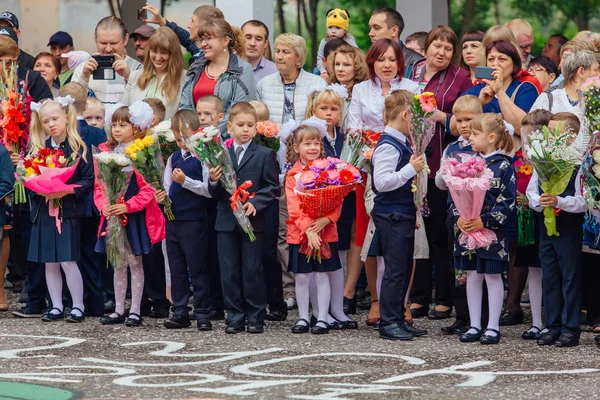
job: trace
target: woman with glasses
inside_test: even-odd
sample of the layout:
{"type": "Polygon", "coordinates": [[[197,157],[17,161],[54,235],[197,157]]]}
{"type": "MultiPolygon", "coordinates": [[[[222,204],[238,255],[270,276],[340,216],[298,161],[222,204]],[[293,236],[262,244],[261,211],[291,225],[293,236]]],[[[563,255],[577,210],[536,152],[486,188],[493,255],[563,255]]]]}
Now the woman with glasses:
{"type": "Polygon", "coordinates": [[[547,91],[551,87],[554,82],[560,75],[559,70],[557,66],[550,58],[542,56],[532,59],[529,65],[528,72],[536,77],[542,87],[543,91],[547,91]]]}

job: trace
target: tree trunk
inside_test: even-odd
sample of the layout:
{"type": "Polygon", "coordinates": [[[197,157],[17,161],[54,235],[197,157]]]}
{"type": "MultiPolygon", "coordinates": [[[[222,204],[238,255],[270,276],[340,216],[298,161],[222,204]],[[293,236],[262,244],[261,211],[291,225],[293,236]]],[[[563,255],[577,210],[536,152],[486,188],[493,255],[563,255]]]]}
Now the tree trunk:
{"type": "Polygon", "coordinates": [[[497,25],[501,25],[502,24],[500,12],[500,5],[498,0],[495,0],[494,5],[495,14],[496,22],[497,25]]]}
{"type": "Polygon", "coordinates": [[[317,12],[318,0],[309,0],[309,8],[310,12],[307,12],[305,3],[306,2],[302,1],[302,8],[305,24],[309,33],[311,44],[311,69],[316,65],[318,49],[317,28],[317,12]]]}
{"type": "Polygon", "coordinates": [[[279,23],[280,33],[283,33],[287,32],[286,26],[285,24],[284,9],[283,11],[284,0],[277,0],[277,10],[279,23]]]}
{"type": "Polygon", "coordinates": [[[464,34],[470,31],[472,26],[472,22],[475,8],[475,0],[465,0],[464,6],[463,17],[460,34],[459,38],[462,38],[464,34]]]}
{"type": "Polygon", "coordinates": [[[574,21],[578,27],[579,31],[585,30],[589,30],[589,24],[590,16],[589,9],[587,6],[583,6],[579,12],[575,15],[574,21]]]}
{"type": "Polygon", "coordinates": [[[302,36],[302,8],[304,0],[297,0],[297,31],[299,36],[302,36]]]}

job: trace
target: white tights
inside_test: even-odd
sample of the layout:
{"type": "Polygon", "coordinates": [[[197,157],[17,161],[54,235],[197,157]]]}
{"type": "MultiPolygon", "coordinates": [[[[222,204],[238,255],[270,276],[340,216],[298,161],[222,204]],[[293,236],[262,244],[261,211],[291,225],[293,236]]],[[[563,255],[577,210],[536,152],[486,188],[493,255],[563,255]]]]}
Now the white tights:
{"type": "MultiPolygon", "coordinates": [[[[130,259],[129,267],[131,272],[131,293],[132,297],[130,313],[140,314],[140,310],[144,284],[144,276],[142,260],[142,256],[135,256],[130,259]]],[[[123,315],[125,310],[125,300],[127,289],[128,280],[127,277],[127,266],[122,266],[114,269],[114,287],[116,308],[114,312],[123,315]]],[[[132,318],[138,319],[134,315],[132,318]]]]}
{"type": "MultiPolygon", "coordinates": [[[[501,274],[480,274],[475,271],[467,271],[467,281],[466,288],[471,327],[482,329],[481,325],[483,286],[484,279],[486,283],[488,291],[489,317],[487,329],[492,329],[499,330],[499,321],[502,309],[503,295],[503,284],[501,274]]],[[[485,333],[490,336],[496,336],[496,332],[488,331],[485,333]]],[[[476,333],[472,328],[467,333],[476,333]]]]}
{"type": "MultiPolygon", "coordinates": [[[[85,310],[83,302],[83,285],[82,276],[75,261],[69,261],[57,263],[45,263],[45,273],[48,290],[52,302],[52,306],[60,310],[64,310],[62,300],[63,279],[60,270],[61,266],[65,274],[67,285],[73,301],[73,308],[77,308],[83,311],[85,310]]],[[[80,316],[83,314],[77,310],[71,311],[75,315],[80,316]]],[[[51,313],[58,314],[58,310],[52,310],[51,313]]]]}

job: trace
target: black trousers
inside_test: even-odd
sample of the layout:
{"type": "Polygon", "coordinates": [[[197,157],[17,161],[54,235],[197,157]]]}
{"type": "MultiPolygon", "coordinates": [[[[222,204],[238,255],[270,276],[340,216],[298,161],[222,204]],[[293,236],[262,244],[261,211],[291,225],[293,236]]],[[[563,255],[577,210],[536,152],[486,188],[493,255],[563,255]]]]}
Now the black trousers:
{"type": "Polygon", "coordinates": [[[188,318],[188,302],[190,297],[189,280],[191,278],[193,293],[194,314],[197,319],[208,319],[211,311],[209,297],[209,278],[206,260],[206,226],[205,221],[167,221],[167,249],[171,278],[171,293],[173,304],[173,313],[188,318]]]}
{"type": "Polygon", "coordinates": [[[380,328],[393,324],[402,324],[405,320],[404,316],[405,310],[405,295],[410,282],[414,249],[414,237],[416,218],[415,214],[405,214],[398,211],[390,214],[379,214],[373,213],[372,217],[380,237],[385,265],[385,271],[382,281],[379,300],[380,310],[380,328]]]}
{"type": "Polygon", "coordinates": [[[265,211],[265,225],[262,256],[262,262],[266,287],[266,294],[270,312],[280,311],[287,314],[287,306],[283,298],[283,292],[282,269],[277,254],[277,250],[279,227],[279,203],[276,199],[265,211]]]}
{"type": "Polygon", "coordinates": [[[600,255],[584,252],[582,255],[582,266],[583,304],[582,308],[587,310],[587,321],[589,325],[595,325],[600,323],[600,297],[598,294],[598,282],[600,282],[600,268],[598,268],[600,261],[600,255]]]}
{"type": "Polygon", "coordinates": [[[105,259],[103,264],[99,253],[95,253],[94,249],[97,238],[97,232],[99,224],[99,217],[88,217],[80,219],[81,227],[81,257],[78,265],[82,275],[84,287],[84,302],[86,314],[96,316],[102,316],[104,313],[104,300],[102,284],[102,268],[106,268],[105,259]]]}
{"type": "Polygon", "coordinates": [[[144,275],[144,288],[142,300],[142,309],[146,309],[149,307],[154,307],[158,306],[169,307],[170,303],[166,296],[166,279],[165,262],[161,242],[153,244],[151,253],[142,255],[144,275]]]}
{"type": "Polygon", "coordinates": [[[449,240],[449,234],[446,224],[447,217],[446,213],[448,193],[437,188],[433,179],[429,179],[427,199],[430,210],[430,215],[424,219],[426,232],[430,250],[430,257],[429,262],[418,265],[416,269],[411,294],[411,302],[427,306],[432,302],[432,268],[435,281],[435,304],[451,307],[453,306],[452,295],[454,283],[454,273],[452,259],[452,246],[449,240]]]}
{"type": "Polygon", "coordinates": [[[221,275],[221,283],[225,308],[228,314],[228,325],[242,325],[247,317],[249,324],[263,323],[267,301],[266,296],[264,274],[261,260],[263,236],[263,232],[255,232],[256,240],[252,243],[247,234],[237,227],[233,232],[217,232],[219,262],[221,275]]]}

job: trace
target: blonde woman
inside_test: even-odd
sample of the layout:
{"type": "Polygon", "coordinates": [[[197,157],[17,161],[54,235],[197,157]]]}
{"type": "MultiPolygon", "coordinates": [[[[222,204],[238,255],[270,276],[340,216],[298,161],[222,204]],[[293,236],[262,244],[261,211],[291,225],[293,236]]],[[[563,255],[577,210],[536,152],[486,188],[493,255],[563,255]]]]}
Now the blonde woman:
{"type": "Polygon", "coordinates": [[[123,98],[121,102],[127,106],[135,101],[147,98],[156,98],[162,101],[166,109],[165,119],[169,119],[174,115],[178,108],[186,72],[183,66],[183,58],[178,39],[175,33],[167,27],[161,27],[149,39],[145,52],[143,69],[132,72],[129,80],[126,86],[123,98]]]}

